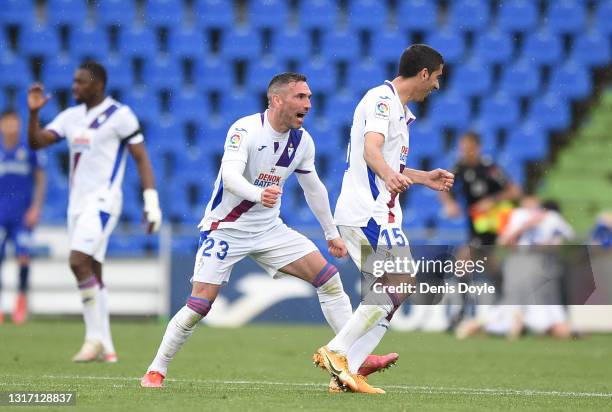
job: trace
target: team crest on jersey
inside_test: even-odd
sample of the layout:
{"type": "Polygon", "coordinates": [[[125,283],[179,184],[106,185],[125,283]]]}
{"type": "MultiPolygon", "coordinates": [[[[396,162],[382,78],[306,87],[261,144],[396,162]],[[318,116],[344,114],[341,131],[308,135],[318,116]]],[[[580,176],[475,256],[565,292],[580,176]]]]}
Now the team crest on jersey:
{"type": "Polygon", "coordinates": [[[238,150],[244,137],[244,134],[247,133],[246,129],[240,128],[235,128],[233,134],[229,137],[226,145],[226,149],[229,150],[238,150]]]}
{"type": "Polygon", "coordinates": [[[389,118],[390,111],[390,107],[387,102],[382,100],[378,100],[376,104],[375,117],[386,120],[390,119],[389,118]]]}
{"type": "Polygon", "coordinates": [[[289,158],[291,158],[292,155],[294,151],[294,147],[292,142],[289,142],[287,152],[289,158]]]}

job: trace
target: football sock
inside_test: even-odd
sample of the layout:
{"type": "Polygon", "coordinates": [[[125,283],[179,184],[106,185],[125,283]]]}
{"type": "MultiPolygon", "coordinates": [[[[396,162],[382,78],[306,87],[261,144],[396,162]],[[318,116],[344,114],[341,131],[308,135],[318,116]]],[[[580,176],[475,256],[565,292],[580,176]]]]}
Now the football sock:
{"type": "Polygon", "coordinates": [[[357,373],[359,369],[365,360],[375,349],[388,329],[390,321],[384,318],[375,326],[371,329],[363,336],[356,341],[354,345],[351,346],[348,352],[348,357],[349,369],[351,373],[357,373]]]}
{"type": "Polygon", "coordinates": [[[99,287],[95,276],[93,275],[77,284],[80,291],[83,305],[83,315],[86,331],[85,340],[101,340],[102,336],[100,313],[98,306],[99,294],[99,287]]]}
{"type": "Polygon", "coordinates": [[[155,357],[147,371],[157,371],[166,377],[169,363],[193,332],[199,322],[210,310],[211,304],[208,300],[195,297],[190,297],[186,305],[179,310],[170,321],[168,325],[159,348],[155,357]]]}
{"type": "Polygon", "coordinates": [[[392,311],[393,305],[370,305],[360,304],[347,323],[333,339],[328,343],[327,347],[332,351],[347,355],[349,350],[355,343],[359,339],[363,336],[375,326],[392,311]]]}
{"type": "Polygon", "coordinates": [[[317,293],[323,314],[328,323],[336,334],[338,333],[350,318],[352,314],[352,309],[350,300],[344,290],[340,275],[332,264],[328,264],[319,275],[325,271],[327,266],[331,266],[334,272],[328,280],[317,287],[317,293]]]}
{"type": "Polygon", "coordinates": [[[28,289],[29,267],[29,265],[23,265],[25,266],[20,266],[19,271],[19,292],[24,293],[26,293],[28,289]]]}
{"type": "Polygon", "coordinates": [[[110,354],[115,353],[115,349],[113,344],[110,325],[110,315],[108,305],[108,292],[106,287],[100,284],[99,289],[99,295],[98,304],[99,314],[101,322],[101,328],[102,342],[104,349],[104,354],[110,354]]]}

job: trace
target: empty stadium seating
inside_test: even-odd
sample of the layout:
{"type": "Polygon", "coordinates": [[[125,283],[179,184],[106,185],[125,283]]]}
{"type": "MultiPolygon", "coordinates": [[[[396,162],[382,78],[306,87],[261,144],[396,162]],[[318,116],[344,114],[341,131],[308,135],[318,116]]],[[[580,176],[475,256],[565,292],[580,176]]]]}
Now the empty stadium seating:
{"type": "MultiPolygon", "coordinates": [[[[24,114],[24,91],[31,81],[42,80],[51,92],[69,91],[74,69],[84,57],[102,61],[109,72],[109,90],[131,106],[143,125],[162,194],[162,204],[173,223],[196,224],[210,195],[227,128],[237,117],[264,110],[264,91],[271,76],[289,68],[306,73],[314,95],[312,112],[305,121],[316,142],[322,177],[334,200],[337,196],[344,168],[345,151],[353,110],[363,92],[395,74],[401,50],[413,41],[426,42],[441,51],[447,63],[439,91],[433,94],[411,130],[410,166],[418,167],[424,160],[432,166],[450,166],[456,155],[445,136],[473,128],[481,132],[486,152],[495,156],[519,182],[524,182],[526,162],[545,160],[549,154],[549,133],[566,129],[572,124],[572,103],[588,98],[594,85],[593,70],[611,64],[612,2],[607,0],[499,0],[411,0],[393,1],[357,0],[336,1],[330,0],[247,0],[238,2],[219,0],[99,0],[3,0],[0,15],[0,106],[16,106],[24,114]]],[[[410,228],[453,230],[466,224],[441,218],[434,194],[416,188],[407,198],[406,217],[410,228]]],[[[47,222],[62,221],[67,191],[57,154],[66,147],[49,151],[50,194],[44,217],[47,222]]],[[[295,180],[287,188],[283,209],[292,208],[286,219],[289,223],[316,225],[301,196],[293,195],[295,180]]],[[[141,217],[137,178],[126,176],[125,222],[138,223],[141,217]]],[[[48,121],[61,106],[56,98],[43,114],[48,121]]],[[[152,246],[135,240],[141,250],[152,246]]]]}

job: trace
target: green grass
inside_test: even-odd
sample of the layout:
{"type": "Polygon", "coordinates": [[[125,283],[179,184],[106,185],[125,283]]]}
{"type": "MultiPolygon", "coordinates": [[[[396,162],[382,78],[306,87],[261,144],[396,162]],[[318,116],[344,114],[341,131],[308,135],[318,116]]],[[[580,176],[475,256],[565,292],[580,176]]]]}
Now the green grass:
{"type": "MultiPolygon", "coordinates": [[[[330,331],[326,327],[306,326],[253,326],[231,330],[200,327],[172,363],[166,387],[162,390],[140,389],[139,380],[156,350],[165,326],[155,323],[118,321],[112,324],[120,360],[118,364],[73,364],[68,360],[81,344],[83,328],[81,323],[73,320],[39,320],[18,328],[8,324],[0,326],[0,391],[77,391],[77,410],[132,411],[237,410],[395,410],[469,411],[514,410],[610,410],[612,403],[612,335],[597,335],[571,342],[558,342],[542,338],[528,338],[518,342],[487,338],[457,341],[449,335],[389,332],[377,352],[396,351],[401,355],[398,367],[372,377],[370,382],[387,390],[384,396],[345,394],[330,395],[325,391],[329,378],[311,365],[310,357],[313,351],[330,338],[330,331]]],[[[74,410],[68,406],[56,410],[74,410]]]]}

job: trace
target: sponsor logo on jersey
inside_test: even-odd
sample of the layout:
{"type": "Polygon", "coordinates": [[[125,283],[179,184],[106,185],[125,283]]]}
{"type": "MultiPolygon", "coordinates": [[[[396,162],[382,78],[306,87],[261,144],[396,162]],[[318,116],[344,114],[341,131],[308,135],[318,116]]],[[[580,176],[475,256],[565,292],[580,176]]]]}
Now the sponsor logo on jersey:
{"type": "Polygon", "coordinates": [[[73,140],[72,145],[73,150],[78,152],[82,151],[87,150],[90,148],[91,140],[89,136],[85,134],[80,135],[82,136],[77,137],[73,140]]]}
{"type": "Polygon", "coordinates": [[[401,163],[405,165],[407,161],[408,151],[409,151],[407,146],[402,146],[400,153],[400,163],[401,163]]]}
{"type": "Polygon", "coordinates": [[[261,187],[268,187],[272,185],[280,185],[281,178],[282,177],[277,175],[265,173],[260,173],[258,177],[255,180],[253,184],[256,186],[261,187]]]}
{"type": "Polygon", "coordinates": [[[380,100],[376,102],[376,106],[375,117],[382,119],[388,120],[389,119],[390,107],[388,103],[384,101],[380,100]]]}

